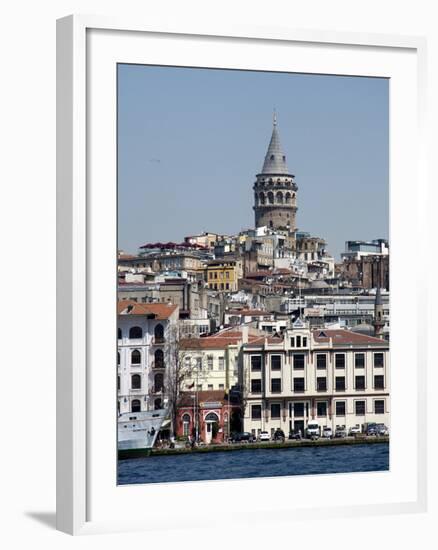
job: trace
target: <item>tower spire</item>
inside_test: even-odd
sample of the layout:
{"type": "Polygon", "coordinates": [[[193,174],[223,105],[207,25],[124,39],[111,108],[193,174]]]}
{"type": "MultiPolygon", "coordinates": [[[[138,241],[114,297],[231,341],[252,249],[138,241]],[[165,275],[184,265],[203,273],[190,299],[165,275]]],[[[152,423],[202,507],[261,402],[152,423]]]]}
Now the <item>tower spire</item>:
{"type": "Polygon", "coordinates": [[[285,175],[289,175],[289,171],[286,162],[286,158],[281,145],[278,129],[277,116],[278,115],[274,107],[273,116],[273,128],[271,138],[265,158],[261,174],[285,175]]]}

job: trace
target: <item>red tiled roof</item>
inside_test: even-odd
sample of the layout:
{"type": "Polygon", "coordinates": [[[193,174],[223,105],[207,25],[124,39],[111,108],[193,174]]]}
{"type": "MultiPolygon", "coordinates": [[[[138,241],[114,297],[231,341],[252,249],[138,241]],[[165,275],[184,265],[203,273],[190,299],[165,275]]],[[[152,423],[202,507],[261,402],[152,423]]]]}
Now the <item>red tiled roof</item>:
{"type": "Polygon", "coordinates": [[[379,338],[369,336],[357,333],[344,329],[323,329],[312,330],[315,341],[319,343],[328,342],[330,337],[334,345],[342,345],[349,344],[356,345],[379,344],[383,345],[388,344],[386,341],[379,338]],[[327,335],[324,338],[323,334],[327,335]]]}
{"type": "MultiPolygon", "coordinates": [[[[243,340],[242,333],[232,333],[232,335],[222,336],[212,336],[197,338],[182,339],[179,343],[180,348],[187,350],[206,349],[224,349],[231,345],[236,345],[243,340]]],[[[249,334],[247,340],[251,343],[259,339],[261,337],[249,334]]]]}
{"type": "Polygon", "coordinates": [[[154,303],[148,304],[138,303],[131,300],[122,300],[118,302],[118,315],[154,315],[157,320],[163,320],[167,319],[178,309],[177,305],[154,303]],[[131,307],[130,311],[126,311],[131,307]]]}

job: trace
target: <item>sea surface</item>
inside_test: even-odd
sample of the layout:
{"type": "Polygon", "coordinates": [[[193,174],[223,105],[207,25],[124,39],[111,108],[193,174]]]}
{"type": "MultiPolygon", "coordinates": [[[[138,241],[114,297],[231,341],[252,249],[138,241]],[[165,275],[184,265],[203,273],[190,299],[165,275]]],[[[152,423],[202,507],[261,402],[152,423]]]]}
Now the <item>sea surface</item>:
{"type": "Polygon", "coordinates": [[[118,483],[122,485],[129,484],[161,483],[172,482],[265,477],[358,472],[384,471],[389,469],[389,443],[380,444],[362,444],[339,446],[267,449],[240,450],[224,452],[199,453],[139,458],[119,461],[118,468],[118,483]]]}

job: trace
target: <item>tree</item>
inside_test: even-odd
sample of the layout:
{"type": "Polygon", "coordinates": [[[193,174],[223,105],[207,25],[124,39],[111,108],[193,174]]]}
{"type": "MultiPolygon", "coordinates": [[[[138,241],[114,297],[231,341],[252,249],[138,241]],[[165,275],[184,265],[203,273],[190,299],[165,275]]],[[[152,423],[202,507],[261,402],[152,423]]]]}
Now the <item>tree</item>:
{"type": "Polygon", "coordinates": [[[203,377],[202,366],[193,362],[191,357],[197,346],[197,341],[192,339],[183,339],[181,333],[180,327],[174,326],[169,330],[167,352],[167,364],[165,386],[165,391],[168,401],[168,405],[172,434],[175,435],[176,431],[178,416],[178,409],[180,405],[182,396],[187,390],[188,382],[191,382],[190,386],[194,387],[197,381],[203,377]],[[185,345],[190,341],[190,349],[185,345]]]}

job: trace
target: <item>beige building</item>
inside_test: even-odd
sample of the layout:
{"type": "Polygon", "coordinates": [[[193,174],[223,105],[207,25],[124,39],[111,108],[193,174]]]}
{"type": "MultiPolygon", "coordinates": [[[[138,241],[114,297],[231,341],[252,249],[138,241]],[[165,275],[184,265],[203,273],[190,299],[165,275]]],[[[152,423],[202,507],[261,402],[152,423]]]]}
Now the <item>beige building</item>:
{"type": "Polygon", "coordinates": [[[200,391],[222,390],[226,391],[234,387],[238,384],[242,367],[242,345],[246,342],[254,342],[259,341],[263,338],[259,331],[245,327],[237,328],[227,329],[209,337],[186,339],[180,340],[179,345],[181,356],[180,360],[185,362],[191,374],[184,381],[185,389],[194,389],[200,391]]]}
{"type": "Polygon", "coordinates": [[[312,331],[298,319],[293,328],[286,331],[283,338],[266,338],[262,341],[251,342],[243,346],[243,372],[244,430],[258,434],[262,431],[272,432],[279,427],[287,434],[301,430],[303,436],[310,420],[317,421],[321,430],[328,425],[334,432],[337,426],[345,426],[347,431],[356,426],[363,430],[369,422],[385,423],[389,428],[390,396],[389,344],[384,340],[351,332],[344,329],[331,330],[325,329],[312,331]]]}

